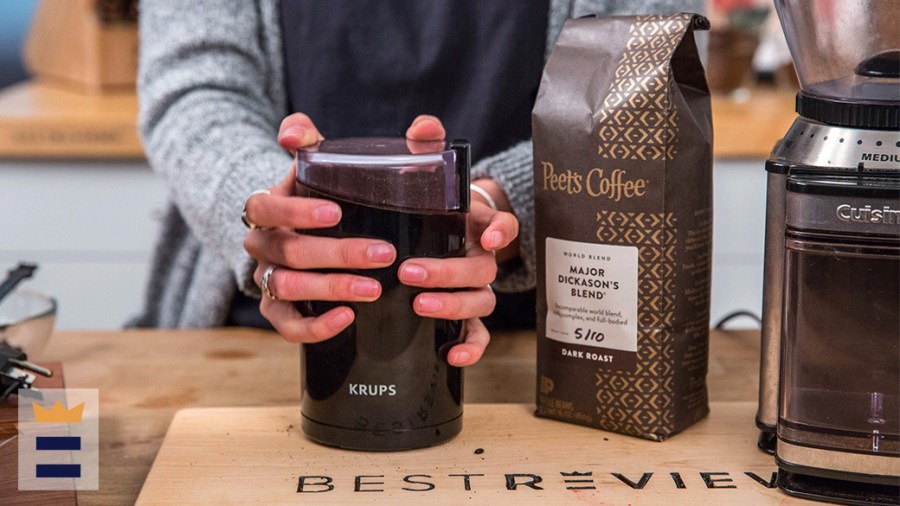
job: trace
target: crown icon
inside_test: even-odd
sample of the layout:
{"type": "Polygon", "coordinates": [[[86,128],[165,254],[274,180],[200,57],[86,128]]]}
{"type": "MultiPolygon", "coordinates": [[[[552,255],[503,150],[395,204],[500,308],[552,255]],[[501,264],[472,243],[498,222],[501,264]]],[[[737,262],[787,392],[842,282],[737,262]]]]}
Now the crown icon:
{"type": "Polygon", "coordinates": [[[50,409],[45,408],[35,402],[32,403],[35,421],[39,423],[80,423],[83,414],[84,402],[68,410],[65,407],[60,401],[56,401],[50,409]]]}

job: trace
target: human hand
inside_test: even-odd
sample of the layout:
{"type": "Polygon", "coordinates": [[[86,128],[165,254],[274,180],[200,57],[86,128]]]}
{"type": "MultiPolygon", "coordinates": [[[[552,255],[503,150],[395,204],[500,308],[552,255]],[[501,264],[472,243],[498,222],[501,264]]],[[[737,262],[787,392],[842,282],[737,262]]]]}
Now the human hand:
{"type": "MultiPolygon", "coordinates": [[[[270,189],[270,195],[260,194],[251,196],[246,203],[248,220],[260,228],[253,229],[245,236],[244,247],[258,263],[253,280],[262,287],[262,275],[268,269],[273,268],[265,285],[270,292],[261,298],[260,312],[287,341],[313,343],[333,337],[352,323],[355,314],[348,306],[340,306],[316,317],[307,317],[300,314],[292,302],[302,300],[351,301],[373,301],[381,295],[381,285],[371,278],[348,274],[324,274],[311,271],[324,268],[357,269],[383,268],[394,262],[397,252],[388,242],[368,239],[335,239],[297,233],[296,231],[333,227],[341,220],[341,208],[336,203],[325,200],[294,196],[295,171],[295,166],[280,183],[270,189]]],[[[290,152],[320,142],[324,138],[307,115],[298,113],[284,118],[278,136],[278,143],[290,152]]]]}
{"type": "Polygon", "coordinates": [[[500,186],[494,180],[480,180],[475,183],[491,195],[498,209],[491,207],[485,198],[478,193],[473,192],[467,222],[467,249],[464,257],[443,259],[427,258],[412,258],[403,262],[398,271],[399,279],[406,285],[424,288],[456,288],[460,291],[423,292],[414,298],[413,309],[417,314],[426,317],[465,321],[464,341],[450,349],[447,359],[452,365],[462,366],[474,364],[480,359],[490,340],[489,333],[480,320],[495,310],[496,298],[490,286],[497,274],[497,261],[507,260],[518,253],[518,222],[512,213],[508,199],[500,186]]]}
{"type": "MultiPolygon", "coordinates": [[[[310,300],[337,301],[373,301],[381,295],[381,286],[375,279],[349,274],[322,274],[309,270],[326,268],[347,269],[373,269],[388,267],[396,259],[396,251],[388,242],[369,239],[335,239],[299,234],[295,230],[331,227],[340,222],[341,210],[334,202],[293,196],[294,170],[284,180],[270,190],[271,195],[254,195],[247,201],[247,219],[263,229],[250,230],[245,240],[245,249],[259,262],[253,279],[262,286],[262,275],[271,266],[278,268],[269,275],[268,286],[275,298],[262,297],[260,311],[287,340],[308,343],[321,341],[334,336],[352,323],[354,315],[348,306],[340,306],[316,317],[302,316],[291,301],[310,300]]],[[[291,152],[324,139],[309,117],[295,113],[283,121],[278,137],[280,145],[291,152]]],[[[480,321],[466,321],[466,341],[455,346],[449,351],[448,360],[452,365],[461,366],[476,362],[483,352],[489,338],[480,321]]],[[[411,124],[406,137],[412,141],[436,141],[444,138],[444,128],[436,117],[420,116],[411,124]]],[[[472,313],[468,305],[456,309],[448,308],[445,312],[453,319],[474,319],[466,315],[472,313]]],[[[489,294],[489,304],[477,315],[489,314],[493,307],[493,295],[483,283],[481,289],[489,294]]],[[[496,269],[491,258],[489,278],[493,279],[496,269]]],[[[441,286],[433,283],[438,278],[431,277],[423,286],[441,286]]],[[[456,267],[450,266],[446,271],[452,277],[456,267]]],[[[467,258],[475,256],[471,247],[467,258]]],[[[472,278],[462,278],[469,284],[472,278]]]]}
{"type": "Polygon", "coordinates": [[[413,311],[424,317],[465,321],[464,341],[448,350],[448,363],[459,366],[472,365],[480,359],[490,340],[490,336],[480,319],[493,312],[496,302],[496,298],[490,286],[497,274],[497,259],[514,246],[518,235],[518,223],[512,213],[494,210],[473,193],[472,202],[467,220],[467,246],[465,257],[440,259],[432,258],[412,258],[403,262],[398,271],[400,281],[410,286],[425,288],[451,288],[459,291],[422,292],[413,301],[413,311]]]}

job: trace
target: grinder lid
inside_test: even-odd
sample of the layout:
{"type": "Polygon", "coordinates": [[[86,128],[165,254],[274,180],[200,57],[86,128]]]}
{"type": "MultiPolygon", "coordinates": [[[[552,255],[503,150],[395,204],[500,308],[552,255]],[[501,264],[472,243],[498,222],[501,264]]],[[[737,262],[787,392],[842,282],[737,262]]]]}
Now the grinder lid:
{"type": "Polygon", "coordinates": [[[420,212],[467,211],[469,204],[469,180],[470,158],[468,141],[458,140],[447,143],[443,141],[418,142],[400,138],[375,138],[327,139],[313,146],[296,151],[297,181],[321,193],[360,204],[420,212]]]}

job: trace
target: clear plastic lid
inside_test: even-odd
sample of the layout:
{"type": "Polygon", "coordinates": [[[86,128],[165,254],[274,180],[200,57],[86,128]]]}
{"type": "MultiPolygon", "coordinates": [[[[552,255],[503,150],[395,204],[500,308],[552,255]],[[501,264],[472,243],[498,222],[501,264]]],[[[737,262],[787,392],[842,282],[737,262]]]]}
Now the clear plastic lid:
{"type": "Polygon", "coordinates": [[[464,141],[415,142],[400,138],[349,138],[322,141],[317,145],[297,151],[297,182],[327,195],[361,204],[423,212],[467,211],[469,202],[469,144],[464,141]]]}
{"type": "Polygon", "coordinates": [[[794,62],[803,92],[848,100],[898,100],[897,60],[891,54],[900,48],[900,0],[775,0],[775,4],[794,62]],[[865,67],[872,68],[871,61],[887,59],[888,73],[866,72],[865,67]]]}

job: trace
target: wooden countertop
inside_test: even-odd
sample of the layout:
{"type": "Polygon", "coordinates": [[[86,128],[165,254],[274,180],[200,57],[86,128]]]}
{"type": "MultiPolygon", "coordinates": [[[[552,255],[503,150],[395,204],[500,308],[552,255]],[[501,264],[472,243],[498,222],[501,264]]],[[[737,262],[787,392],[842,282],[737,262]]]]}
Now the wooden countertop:
{"type": "MultiPolygon", "coordinates": [[[[100,94],[88,94],[56,84],[35,81],[18,84],[0,91],[0,158],[143,158],[143,152],[137,132],[136,121],[138,108],[135,94],[127,92],[100,94]]],[[[715,159],[766,158],[777,140],[785,133],[794,119],[794,90],[752,89],[747,100],[736,100],[733,95],[712,95],[715,159]]]]}
{"type": "MultiPolygon", "coordinates": [[[[244,329],[183,330],[134,330],[111,332],[56,332],[43,353],[31,358],[42,361],[58,361],[63,364],[67,388],[99,388],[101,406],[100,429],[100,491],[79,491],[78,501],[80,505],[130,504],[134,502],[159,450],[173,416],[181,408],[271,406],[299,406],[299,362],[297,345],[287,344],[276,333],[244,329]]],[[[496,334],[481,363],[466,370],[465,395],[467,403],[533,403],[535,384],[535,348],[533,331],[496,334]]],[[[755,401],[757,396],[759,332],[755,331],[712,331],[708,381],[711,401],[755,401]]]]}

